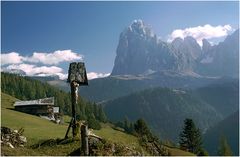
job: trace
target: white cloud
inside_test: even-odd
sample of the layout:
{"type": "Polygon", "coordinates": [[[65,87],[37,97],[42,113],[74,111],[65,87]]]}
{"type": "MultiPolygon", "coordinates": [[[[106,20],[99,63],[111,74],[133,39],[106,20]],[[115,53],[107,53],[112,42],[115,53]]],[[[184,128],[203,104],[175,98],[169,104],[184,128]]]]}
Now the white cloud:
{"type": "Polygon", "coordinates": [[[12,64],[16,64],[26,62],[36,63],[40,63],[50,65],[56,65],[60,63],[61,62],[67,62],[80,60],[81,62],[83,59],[83,55],[73,52],[70,50],[59,50],[51,53],[38,52],[34,52],[32,56],[22,56],[18,54],[20,53],[13,52],[2,54],[1,55],[1,65],[12,64]]]}
{"type": "MultiPolygon", "coordinates": [[[[83,55],[75,53],[70,50],[57,50],[59,51],[55,51],[52,53],[43,53],[35,52],[30,56],[22,56],[18,53],[14,52],[3,54],[1,56],[1,61],[2,71],[18,70],[22,70],[23,71],[29,76],[45,76],[58,75],[60,79],[64,80],[68,78],[68,74],[64,73],[63,69],[57,66],[46,66],[47,65],[56,65],[60,63],[61,62],[66,62],[78,60],[83,60],[83,55]],[[38,66],[40,65],[37,63],[45,64],[45,66],[38,66]]],[[[110,75],[110,73],[106,73],[106,74],[102,73],[90,72],[91,73],[87,73],[88,79],[90,80],[92,79],[106,77],[110,75]]]]}
{"type": "Polygon", "coordinates": [[[13,52],[1,54],[1,66],[3,66],[1,70],[7,70],[5,71],[12,70],[20,70],[25,71],[26,75],[33,76],[41,76],[58,75],[60,79],[66,79],[68,74],[64,74],[62,68],[55,66],[42,66],[34,65],[38,63],[39,63],[47,65],[56,65],[62,62],[68,62],[72,61],[83,60],[83,55],[73,52],[70,50],[59,50],[51,53],[41,53],[35,52],[30,56],[22,56],[18,53],[17,52],[13,52]],[[27,63],[32,63],[30,64],[27,63]]]}
{"type": "Polygon", "coordinates": [[[110,73],[105,73],[107,74],[102,73],[90,72],[91,73],[87,73],[88,80],[94,79],[97,78],[101,78],[106,77],[110,75],[110,73]]]}
{"type": "Polygon", "coordinates": [[[179,37],[183,39],[184,38],[188,36],[191,36],[195,38],[200,45],[202,45],[202,39],[208,39],[224,37],[228,35],[229,33],[233,31],[233,28],[229,25],[223,25],[225,26],[220,25],[216,26],[212,26],[208,24],[207,24],[203,26],[192,27],[184,29],[177,29],[172,32],[170,36],[169,34],[168,42],[170,42],[176,38],[179,37]]]}
{"type": "MultiPolygon", "coordinates": [[[[55,75],[59,76],[60,79],[63,80],[67,79],[68,75],[68,74],[63,73],[63,69],[59,67],[55,66],[38,66],[31,64],[11,64],[13,65],[8,65],[8,66],[3,68],[2,70],[4,71],[15,70],[21,70],[25,72],[27,76],[48,76],[55,75]]],[[[99,78],[101,78],[106,77],[110,75],[110,73],[105,73],[107,74],[102,73],[90,72],[91,73],[87,73],[88,80],[99,78]]]]}
{"type": "Polygon", "coordinates": [[[68,74],[58,73],[55,74],[59,76],[59,79],[64,80],[66,80],[68,76],[68,74]]]}
{"type": "Polygon", "coordinates": [[[24,57],[24,61],[29,62],[37,63],[41,63],[51,65],[55,65],[60,63],[61,62],[67,62],[77,60],[83,60],[83,55],[75,53],[70,50],[57,50],[59,51],[55,51],[52,53],[48,53],[34,52],[32,56],[28,57],[24,57]]]}
{"type": "Polygon", "coordinates": [[[13,64],[22,63],[22,59],[24,58],[17,53],[15,52],[11,52],[9,53],[1,54],[1,65],[9,64],[13,64]]]}

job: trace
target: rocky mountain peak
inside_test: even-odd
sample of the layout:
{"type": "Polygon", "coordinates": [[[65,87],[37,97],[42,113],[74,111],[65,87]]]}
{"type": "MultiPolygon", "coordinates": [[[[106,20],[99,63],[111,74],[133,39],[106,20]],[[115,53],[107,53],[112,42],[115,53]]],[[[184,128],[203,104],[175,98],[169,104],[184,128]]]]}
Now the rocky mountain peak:
{"type": "Polygon", "coordinates": [[[224,41],[226,43],[230,44],[234,43],[238,48],[237,44],[239,44],[239,29],[238,29],[235,31],[230,35],[228,35],[224,41]]]}
{"type": "Polygon", "coordinates": [[[140,29],[138,28],[143,28],[144,27],[144,23],[143,20],[139,19],[138,20],[134,20],[131,25],[130,27],[133,29],[135,28],[140,29]]]}
{"type": "Polygon", "coordinates": [[[157,37],[149,26],[146,26],[142,20],[134,20],[130,26],[129,26],[121,33],[117,49],[117,55],[115,59],[114,66],[111,76],[112,75],[138,74],[148,73],[149,70],[153,71],[157,71],[160,69],[171,69],[173,65],[173,57],[170,53],[170,51],[167,44],[163,42],[158,41],[157,37]]]}
{"type": "Polygon", "coordinates": [[[183,46],[183,39],[179,37],[178,37],[174,39],[171,44],[175,49],[179,49],[182,44],[183,46]]]}
{"type": "Polygon", "coordinates": [[[184,39],[185,42],[190,42],[195,43],[196,42],[196,38],[195,40],[192,36],[186,36],[184,39]]]}
{"type": "Polygon", "coordinates": [[[211,46],[211,44],[207,41],[209,40],[203,39],[202,42],[203,43],[202,48],[203,53],[204,53],[210,50],[211,46]]]}
{"type": "Polygon", "coordinates": [[[201,48],[197,42],[196,39],[192,38],[194,37],[188,36],[184,38],[184,46],[186,53],[188,53],[194,60],[198,58],[201,54],[202,53],[201,48]]]}
{"type": "Polygon", "coordinates": [[[195,38],[192,37],[192,36],[188,36],[184,38],[184,44],[187,46],[193,47],[199,49],[201,49],[195,38]]]}
{"type": "Polygon", "coordinates": [[[138,20],[134,20],[131,25],[126,28],[125,31],[122,32],[122,35],[127,36],[125,35],[129,36],[136,35],[134,36],[149,37],[153,37],[154,35],[154,34],[151,28],[149,28],[151,27],[144,24],[146,23],[142,22],[144,21],[140,19],[138,20]]]}

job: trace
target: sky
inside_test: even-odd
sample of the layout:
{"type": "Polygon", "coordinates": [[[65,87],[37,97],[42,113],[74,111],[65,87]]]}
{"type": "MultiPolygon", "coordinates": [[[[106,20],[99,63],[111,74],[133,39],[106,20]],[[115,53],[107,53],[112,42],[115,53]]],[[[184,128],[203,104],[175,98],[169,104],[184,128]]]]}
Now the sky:
{"type": "Polygon", "coordinates": [[[136,19],[142,19],[145,24],[149,25],[161,40],[170,42],[176,37],[184,37],[187,35],[191,35],[200,40],[203,36],[213,43],[223,40],[229,34],[239,28],[239,2],[217,2],[199,1],[201,2],[181,1],[175,1],[169,2],[165,1],[139,2],[129,2],[125,1],[119,2],[92,2],[77,1],[65,2],[67,1],[51,2],[44,1],[36,2],[14,2],[6,1],[1,3],[1,69],[19,69],[24,71],[29,75],[40,75],[55,74],[59,75],[62,79],[66,78],[69,63],[75,61],[84,61],[89,78],[105,77],[111,73],[114,63],[120,33],[136,19]]]}

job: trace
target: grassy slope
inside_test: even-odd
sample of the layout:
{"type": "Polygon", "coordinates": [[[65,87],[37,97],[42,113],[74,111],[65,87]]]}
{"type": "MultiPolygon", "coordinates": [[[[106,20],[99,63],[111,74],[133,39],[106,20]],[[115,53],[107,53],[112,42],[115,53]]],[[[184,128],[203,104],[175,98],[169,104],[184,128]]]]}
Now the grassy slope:
{"type": "MultiPolygon", "coordinates": [[[[63,138],[65,134],[67,128],[67,124],[63,125],[58,125],[51,122],[47,120],[31,115],[19,112],[13,110],[13,104],[17,99],[13,97],[3,93],[1,93],[1,125],[16,129],[24,128],[24,134],[27,138],[29,146],[42,140],[57,138],[63,138]]],[[[41,147],[41,149],[32,149],[28,147],[24,148],[19,148],[13,149],[6,147],[2,147],[2,152],[4,152],[4,155],[9,155],[13,156],[19,155],[23,156],[34,155],[52,155],[56,156],[68,155],[79,147],[80,142],[76,142],[68,144],[63,145],[59,145],[52,147],[41,147]]],[[[128,146],[134,147],[148,155],[142,148],[139,144],[136,137],[114,129],[108,124],[102,124],[103,128],[100,130],[94,130],[94,133],[112,142],[121,143],[128,146]]],[[[180,156],[189,155],[194,155],[192,154],[178,149],[166,147],[170,151],[171,155],[182,155],[180,156]]],[[[65,122],[70,121],[69,117],[66,117],[65,122]]]]}
{"type": "Polygon", "coordinates": [[[19,112],[12,110],[14,108],[13,104],[17,99],[6,94],[2,93],[1,94],[1,125],[15,129],[20,129],[21,127],[24,128],[24,134],[27,138],[30,145],[41,140],[53,138],[63,138],[67,129],[67,125],[60,125],[53,123],[49,121],[36,116],[19,112]]]}
{"type": "MultiPolygon", "coordinates": [[[[137,148],[137,150],[141,151],[146,155],[148,155],[142,148],[139,144],[137,137],[127,134],[123,133],[122,131],[114,130],[111,126],[107,124],[106,126],[106,124],[101,126],[104,127],[100,130],[95,130],[94,132],[95,134],[100,136],[103,137],[103,138],[113,142],[117,142],[121,141],[124,145],[133,147],[137,148]]],[[[169,151],[172,156],[194,156],[194,154],[180,150],[180,149],[168,147],[166,146],[165,148],[169,151]]]]}
{"type": "Polygon", "coordinates": [[[138,141],[136,137],[129,134],[127,134],[121,131],[115,130],[111,127],[111,124],[102,124],[102,129],[100,130],[94,130],[94,132],[95,134],[100,136],[101,137],[102,137],[107,140],[114,142],[116,142],[120,141],[124,144],[131,145],[136,145],[134,146],[138,145],[138,141]]]}
{"type": "Polygon", "coordinates": [[[33,149],[29,147],[25,147],[23,148],[19,147],[14,149],[5,146],[1,147],[1,156],[67,156],[71,155],[71,153],[79,149],[80,142],[79,141],[75,141],[67,144],[56,145],[50,146],[42,146],[38,148],[33,149]]]}
{"type": "Polygon", "coordinates": [[[115,143],[119,143],[119,142],[127,146],[134,147],[138,150],[145,153],[143,154],[147,154],[146,153],[139,144],[137,137],[133,136],[134,135],[127,134],[121,131],[115,130],[111,127],[111,124],[102,124],[102,129],[100,130],[94,130],[94,133],[99,136],[102,137],[107,140],[115,143]]]}
{"type": "Polygon", "coordinates": [[[169,152],[170,152],[171,156],[197,156],[195,154],[181,150],[177,148],[166,147],[169,152]]]}

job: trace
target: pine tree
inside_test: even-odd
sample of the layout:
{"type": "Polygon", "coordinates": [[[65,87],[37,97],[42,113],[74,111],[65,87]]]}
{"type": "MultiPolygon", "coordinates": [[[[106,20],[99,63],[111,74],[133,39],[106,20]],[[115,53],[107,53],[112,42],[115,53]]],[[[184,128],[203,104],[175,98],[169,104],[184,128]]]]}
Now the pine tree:
{"type": "Polygon", "coordinates": [[[150,138],[151,140],[152,136],[151,132],[146,123],[143,119],[139,119],[139,121],[138,119],[134,125],[134,129],[138,135],[143,136],[145,135],[149,140],[150,138]]]}
{"type": "Polygon", "coordinates": [[[129,132],[130,134],[134,134],[134,130],[135,132],[134,127],[134,123],[131,122],[129,128],[129,132]]]}
{"type": "Polygon", "coordinates": [[[93,106],[93,112],[96,118],[96,119],[100,119],[99,118],[98,106],[97,105],[94,101],[93,106]]]}
{"type": "Polygon", "coordinates": [[[128,117],[125,117],[124,120],[124,130],[127,132],[129,132],[130,123],[128,117]]]}
{"type": "Polygon", "coordinates": [[[229,145],[225,136],[222,136],[220,139],[220,145],[218,149],[218,155],[221,156],[232,156],[233,155],[230,145],[229,145]]]}
{"type": "Polygon", "coordinates": [[[107,118],[104,112],[101,104],[98,106],[99,110],[98,108],[99,116],[99,121],[104,122],[104,123],[107,122],[107,118]]]}
{"type": "Polygon", "coordinates": [[[93,113],[91,114],[90,114],[87,120],[88,124],[88,127],[96,130],[100,130],[101,128],[101,126],[98,120],[96,120],[93,113]]]}
{"type": "Polygon", "coordinates": [[[184,121],[184,125],[183,130],[180,134],[180,139],[179,144],[180,142],[180,147],[181,149],[186,150],[193,153],[198,155],[201,151],[202,147],[201,148],[202,143],[200,130],[197,128],[196,127],[192,119],[185,119],[184,121]]]}

